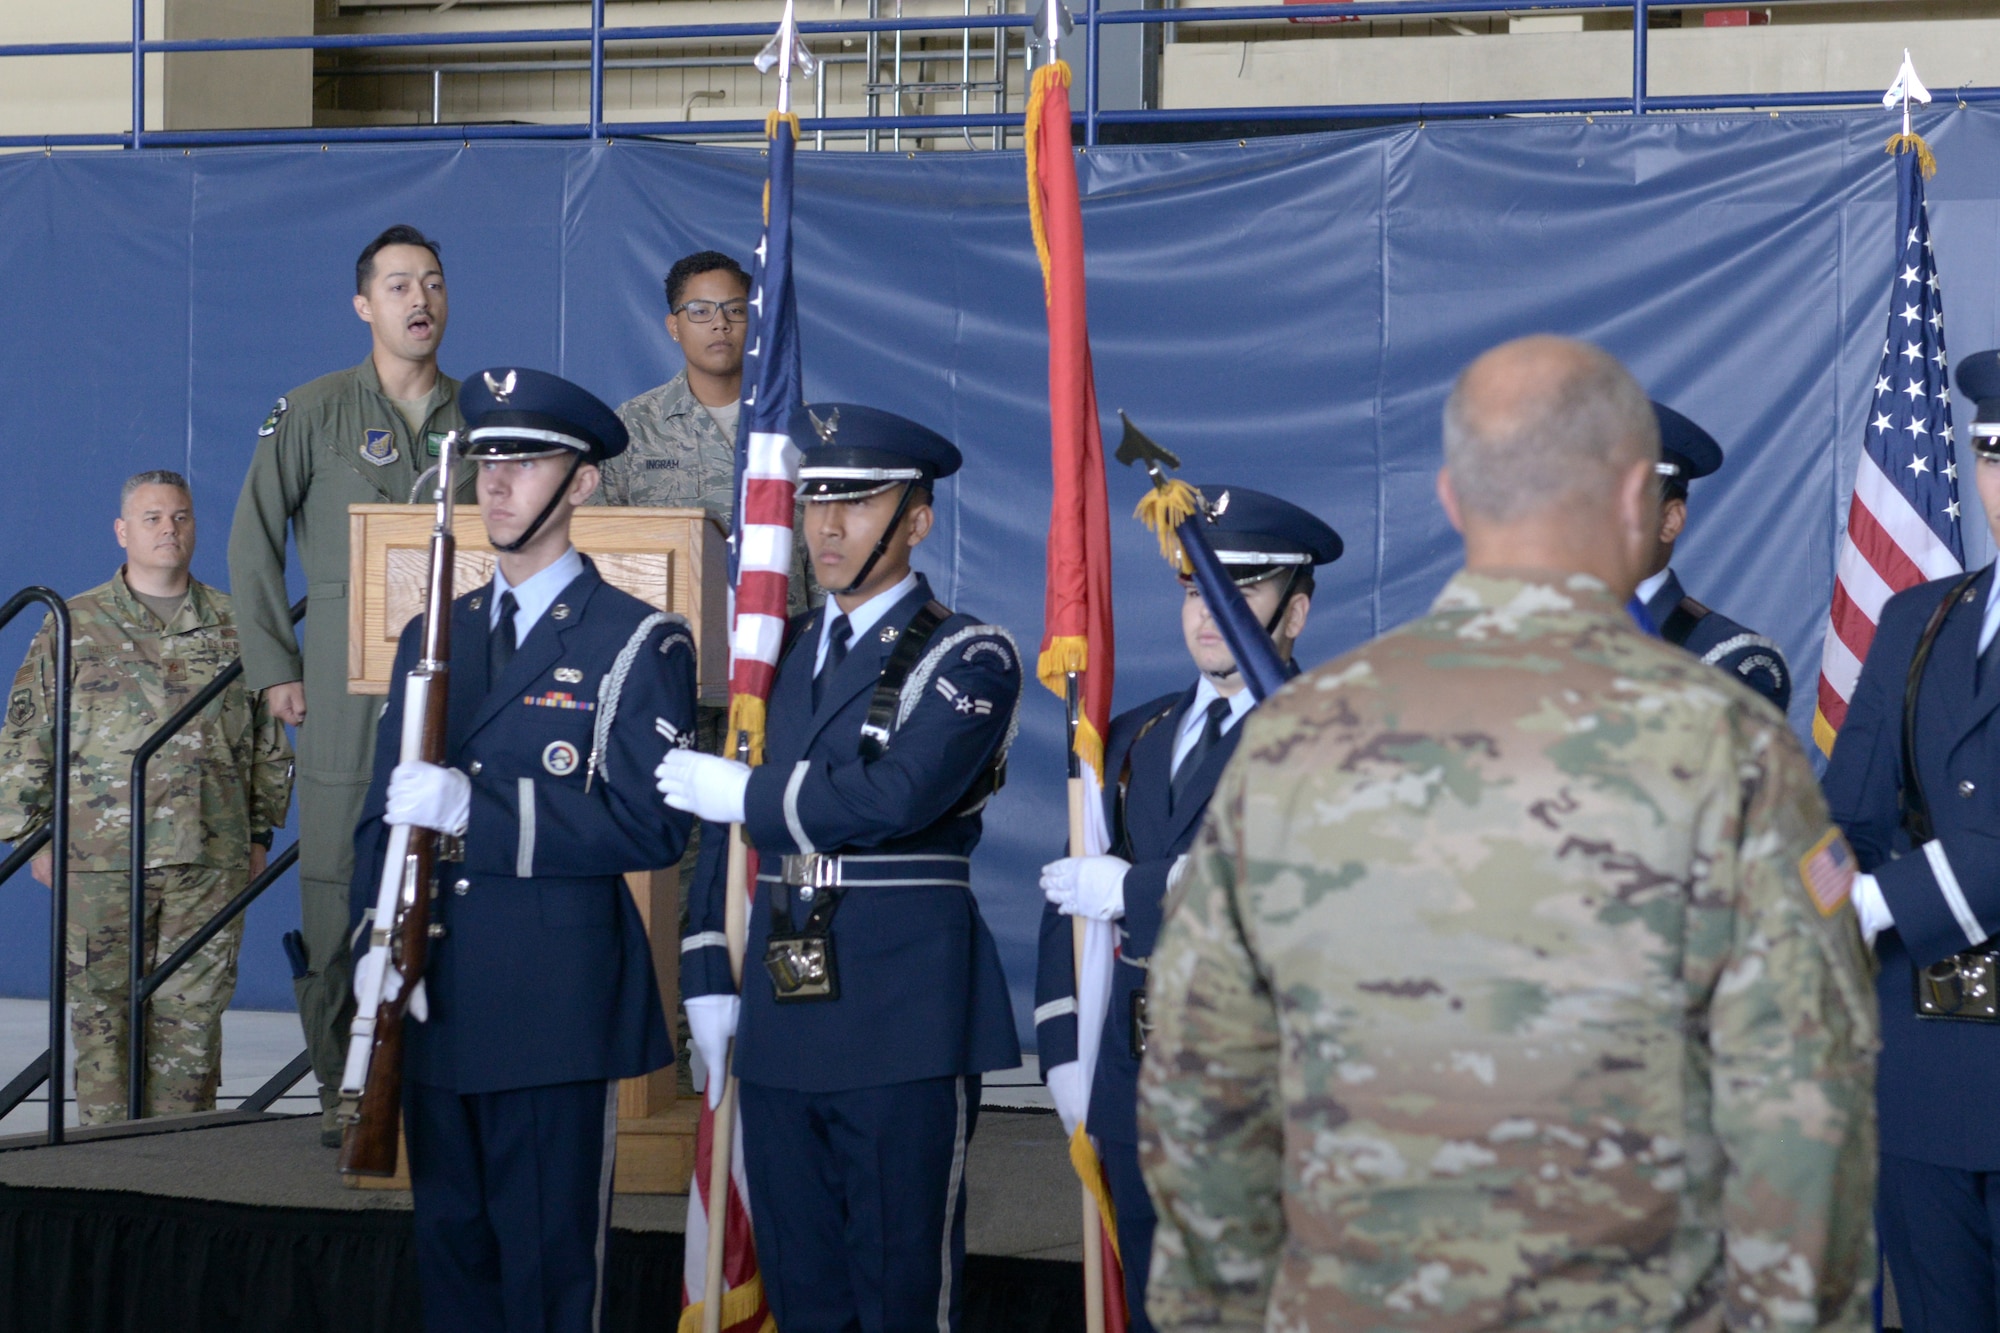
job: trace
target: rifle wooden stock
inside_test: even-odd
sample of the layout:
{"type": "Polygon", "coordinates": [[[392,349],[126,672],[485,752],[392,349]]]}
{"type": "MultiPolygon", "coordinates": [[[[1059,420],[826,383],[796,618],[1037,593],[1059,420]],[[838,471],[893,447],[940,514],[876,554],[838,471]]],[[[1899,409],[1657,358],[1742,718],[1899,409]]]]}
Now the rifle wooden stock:
{"type": "MultiPolygon", "coordinates": [[[[389,926],[390,966],[401,981],[394,997],[377,1005],[368,1069],[356,1119],[344,1128],[339,1168],[345,1174],[384,1177],[396,1174],[401,1102],[404,1020],[411,999],[423,977],[427,960],[440,837],[433,829],[410,827],[394,921],[389,926]]],[[[416,758],[437,765],[445,761],[449,687],[450,625],[455,547],[446,505],[440,504],[440,521],[432,537],[422,659],[406,680],[405,708],[421,704],[424,718],[416,758]]],[[[384,866],[385,876],[396,868],[384,866]]]]}

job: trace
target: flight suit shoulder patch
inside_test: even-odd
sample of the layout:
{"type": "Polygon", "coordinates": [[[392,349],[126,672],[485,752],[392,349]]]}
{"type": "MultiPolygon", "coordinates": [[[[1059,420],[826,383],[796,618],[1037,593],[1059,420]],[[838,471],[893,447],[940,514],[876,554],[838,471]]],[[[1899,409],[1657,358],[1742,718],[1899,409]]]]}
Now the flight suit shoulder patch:
{"type": "Polygon", "coordinates": [[[290,405],[287,396],[280,395],[271,411],[257,431],[259,438],[269,437],[275,434],[282,418],[289,409],[290,405]]]}

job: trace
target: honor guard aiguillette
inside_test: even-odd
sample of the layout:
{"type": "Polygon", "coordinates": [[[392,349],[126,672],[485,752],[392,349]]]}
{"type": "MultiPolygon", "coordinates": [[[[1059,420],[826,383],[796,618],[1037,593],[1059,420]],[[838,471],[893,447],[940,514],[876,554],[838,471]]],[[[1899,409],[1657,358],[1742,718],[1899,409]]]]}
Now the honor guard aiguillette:
{"type": "MultiPolygon", "coordinates": [[[[691,736],[697,682],[689,626],[610,586],[568,540],[571,517],[598,483],[598,463],[625,448],[626,432],[610,409],[575,384],[529,369],[502,369],[469,376],[462,393],[480,510],[499,562],[493,581],[453,602],[447,766],[397,762],[403,700],[394,693],[380,723],[374,775],[357,840],[356,904],[373,904],[388,824],[413,824],[463,838],[462,862],[442,866],[426,987],[427,1020],[410,1026],[404,1064],[404,1112],[415,1206],[416,1252],[426,1329],[434,1332],[527,1328],[581,1332],[598,1327],[615,1141],[617,1081],[669,1064],[672,1052],[646,934],[622,874],[675,863],[691,822],[657,803],[651,777],[672,736],[691,736]]],[[[404,629],[392,679],[410,672],[422,639],[417,621],[404,629]]]]}
{"type": "MultiPolygon", "coordinates": [[[[1182,630],[1199,678],[1188,688],[1153,700],[1114,718],[1106,742],[1105,812],[1113,855],[1062,858],[1044,867],[1041,883],[1047,900],[1041,931],[1035,1017],[1043,1071],[1067,1130],[1087,1116],[1113,1193],[1132,1331],[1150,1333],[1145,1294],[1155,1218],[1139,1169],[1135,1090],[1147,1029],[1147,971],[1168,891],[1181,871],[1212,792],[1241,735],[1237,725],[1256,704],[1197,588],[1183,575],[1182,630]],[[1077,1006],[1070,915],[1119,922],[1119,947],[1093,1081],[1085,1088],[1078,1059],[1077,1006]]],[[[1211,543],[1293,676],[1292,647],[1307,621],[1314,589],[1314,570],[1339,558],[1343,541],[1331,527],[1297,505],[1248,488],[1198,486],[1218,511],[1207,529],[1211,543]]]]}
{"type": "MultiPolygon", "coordinates": [[[[2000,1239],[1989,1203],[2000,1176],[2000,945],[1990,937],[2000,923],[2000,598],[1993,565],[1911,587],[1887,599],[1822,783],[1834,816],[1852,843],[1862,872],[1852,893],[1864,935],[1875,947],[1882,1037],[1877,1086],[1881,1150],[1877,1214],[1884,1254],[1907,1329],[1952,1330],[1990,1326],[2000,1300],[2000,1239]]],[[[1990,528],[2000,525],[2000,351],[1982,351],[1959,362],[1956,385],[1978,407],[1972,433],[1979,496],[1990,528]]]]}
{"type": "Polygon", "coordinates": [[[1724,460],[1719,444],[1697,424],[1670,408],[1654,402],[1661,439],[1661,460],[1658,466],[1662,489],[1661,525],[1651,568],[1635,592],[1662,637],[1738,678],[1785,711],[1791,698],[1791,673],[1780,646],[1687,595],[1670,565],[1675,543],[1686,525],[1689,482],[1717,472],[1724,460]]]}
{"type": "Polygon", "coordinates": [[[777,1325],[788,1333],[958,1328],[962,1286],[965,1154],[977,1117],[982,1073],[1017,1066],[1020,1053],[998,954],[969,886],[969,860],[1016,729],[1023,671],[1012,635],[938,604],[909,555],[932,529],[932,486],[960,466],[959,450],[932,431],[886,411],[825,403],[795,416],[791,437],[802,442],[803,527],[827,604],[793,621],[770,698],[766,761],[754,770],[729,759],[676,750],[660,767],[667,803],[718,824],[742,823],[758,862],[739,1014],[725,949],[722,836],[704,836],[698,895],[689,907],[681,971],[692,1033],[715,1080],[734,1030],[745,1161],[760,1267],[777,1325]]]}

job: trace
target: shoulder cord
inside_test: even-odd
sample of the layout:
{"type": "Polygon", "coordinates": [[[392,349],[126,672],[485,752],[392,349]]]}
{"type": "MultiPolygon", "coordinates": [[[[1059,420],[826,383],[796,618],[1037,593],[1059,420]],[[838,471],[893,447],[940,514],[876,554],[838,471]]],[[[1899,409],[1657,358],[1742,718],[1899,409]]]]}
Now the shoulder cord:
{"type": "Polygon", "coordinates": [[[585,792],[589,791],[596,773],[600,769],[627,676],[651,631],[661,624],[672,623],[668,638],[678,634],[692,641],[684,617],[654,610],[640,621],[605,675],[600,678],[592,745],[586,772],[585,792]]]}

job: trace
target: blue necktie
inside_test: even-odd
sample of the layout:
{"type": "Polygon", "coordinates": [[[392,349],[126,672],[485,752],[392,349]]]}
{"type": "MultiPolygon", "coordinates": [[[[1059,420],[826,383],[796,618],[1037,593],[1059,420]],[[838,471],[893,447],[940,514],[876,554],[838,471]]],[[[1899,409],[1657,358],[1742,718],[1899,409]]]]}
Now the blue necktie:
{"type": "Polygon", "coordinates": [[[812,684],[812,703],[816,711],[820,703],[825,683],[837,670],[846,657],[852,633],[851,624],[845,614],[839,614],[833,622],[829,630],[829,638],[824,661],[812,684]]]}
{"type": "Polygon", "coordinates": [[[1232,706],[1228,699],[1216,698],[1207,708],[1205,721],[1195,741],[1172,774],[1169,793],[1169,808],[1170,812],[1181,803],[1194,776],[1220,742],[1224,722],[1230,715],[1232,706]]]}
{"type": "Polygon", "coordinates": [[[510,663],[516,649],[516,614],[519,603],[511,590],[502,595],[499,604],[499,617],[489,639],[488,674],[488,689],[496,688],[510,663]]]}

